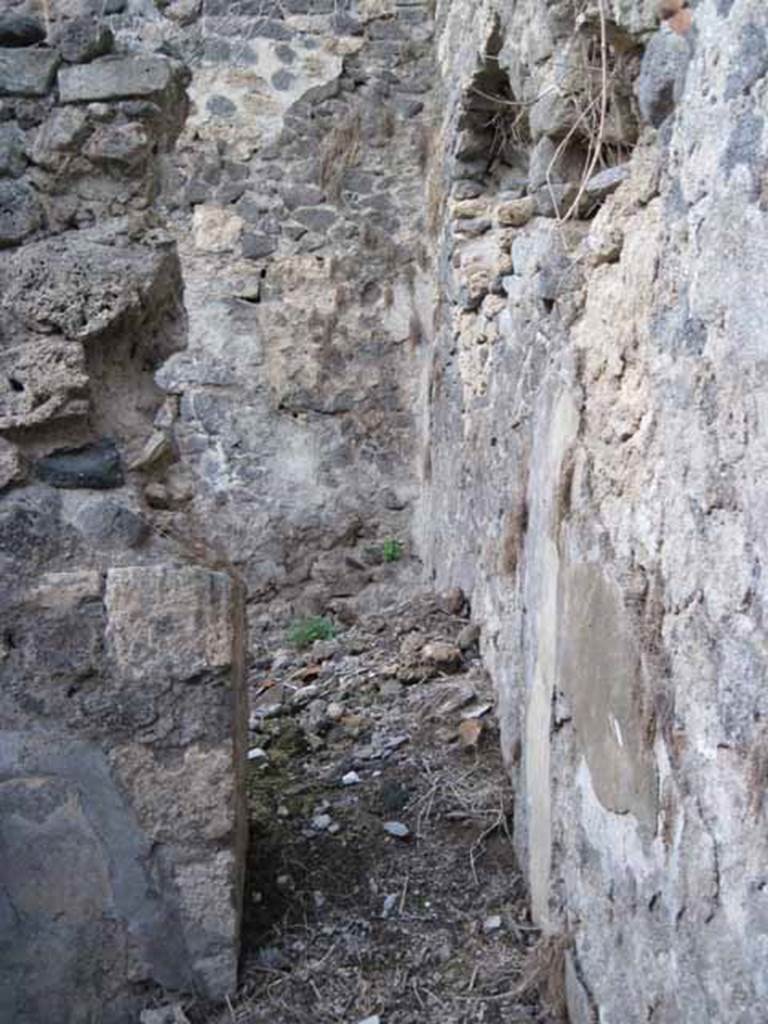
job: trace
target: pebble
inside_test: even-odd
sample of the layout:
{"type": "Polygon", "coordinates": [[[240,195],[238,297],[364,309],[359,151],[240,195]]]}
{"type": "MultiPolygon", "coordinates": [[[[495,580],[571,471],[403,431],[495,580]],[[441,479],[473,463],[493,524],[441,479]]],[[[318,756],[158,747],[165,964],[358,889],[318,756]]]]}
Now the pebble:
{"type": "Polygon", "coordinates": [[[381,1019],[379,1015],[373,1015],[359,1021],[358,1024],[381,1024],[381,1019]]]}
{"type": "Polygon", "coordinates": [[[357,772],[353,771],[349,771],[341,778],[342,785],[347,786],[355,785],[360,783],[361,779],[357,772]]]}
{"type": "Polygon", "coordinates": [[[341,828],[340,824],[336,822],[332,822],[328,829],[329,834],[335,835],[339,832],[341,828]]]}
{"type": "Polygon", "coordinates": [[[405,824],[397,821],[388,821],[383,824],[384,830],[390,835],[397,838],[404,839],[408,838],[411,835],[410,830],[405,824]]]}
{"type": "Polygon", "coordinates": [[[255,747],[248,751],[248,760],[254,761],[257,760],[262,761],[266,760],[268,756],[264,749],[260,747],[255,747]]]}
{"type": "Polygon", "coordinates": [[[486,918],[483,923],[483,928],[484,932],[488,933],[499,930],[502,926],[502,916],[497,914],[496,915],[492,915],[486,918]]]}
{"type": "Polygon", "coordinates": [[[316,815],[311,822],[313,828],[318,831],[326,831],[333,823],[331,816],[325,813],[316,815]]]}

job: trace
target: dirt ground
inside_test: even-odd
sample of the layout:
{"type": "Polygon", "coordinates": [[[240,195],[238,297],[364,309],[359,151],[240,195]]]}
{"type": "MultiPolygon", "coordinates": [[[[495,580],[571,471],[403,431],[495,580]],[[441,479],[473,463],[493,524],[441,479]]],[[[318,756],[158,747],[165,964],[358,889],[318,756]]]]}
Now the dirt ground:
{"type": "Polygon", "coordinates": [[[301,652],[285,648],[259,662],[253,675],[249,783],[251,822],[241,992],[226,1008],[188,1007],[190,1024],[454,1024],[558,1021],[557,952],[541,940],[528,918],[524,888],[510,840],[514,798],[500,758],[491,688],[477,656],[476,631],[469,625],[460,592],[439,597],[425,596],[383,615],[371,617],[301,652]]]}

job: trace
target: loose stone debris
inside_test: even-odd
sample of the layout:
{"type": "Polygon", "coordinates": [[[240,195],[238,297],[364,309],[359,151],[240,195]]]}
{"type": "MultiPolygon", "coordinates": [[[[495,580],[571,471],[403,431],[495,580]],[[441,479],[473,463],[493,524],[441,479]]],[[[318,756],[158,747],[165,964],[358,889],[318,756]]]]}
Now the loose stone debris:
{"type": "Polygon", "coordinates": [[[251,748],[265,753],[250,760],[251,854],[247,884],[241,993],[228,1007],[184,1006],[192,1024],[441,1024],[555,1022],[557,1008],[544,1006],[536,987],[545,981],[535,967],[542,943],[527,914],[524,886],[511,845],[512,794],[500,757],[492,688],[476,654],[477,627],[469,624],[463,595],[425,596],[370,618],[301,654],[282,648],[261,659],[252,679],[251,748]],[[472,746],[462,742],[462,727],[483,727],[472,746]],[[472,630],[472,645],[457,643],[472,630]]]}

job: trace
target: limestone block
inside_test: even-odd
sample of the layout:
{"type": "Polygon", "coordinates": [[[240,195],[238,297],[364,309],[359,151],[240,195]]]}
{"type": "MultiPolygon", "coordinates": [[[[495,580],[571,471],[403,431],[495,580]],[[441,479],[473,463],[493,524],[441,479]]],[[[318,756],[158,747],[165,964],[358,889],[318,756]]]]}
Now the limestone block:
{"type": "Polygon", "coordinates": [[[82,346],[77,343],[51,340],[0,350],[0,430],[34,426],[63,417],[82,416],[88,411],[86,388],[88,382],[82,346]]]}

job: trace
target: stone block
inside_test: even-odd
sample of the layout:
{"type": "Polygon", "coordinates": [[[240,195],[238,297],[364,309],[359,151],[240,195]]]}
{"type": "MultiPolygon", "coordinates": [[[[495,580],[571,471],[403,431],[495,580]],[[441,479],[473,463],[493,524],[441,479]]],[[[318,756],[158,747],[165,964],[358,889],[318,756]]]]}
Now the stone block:
{"type": "Polygon", "coordinates": [[[245,844],[244,766],[247,719],[244,704],[241,597],[237,586],[225,575],[194,568],[135,566],[106,572],[44,573],[6,617],[15,645],[0,662],[0,847],[4,853],[0,894],[0,1020],[47,1024],[54,1020],[136,1021],[157,988],[219,1000],[235,991],[245,844]],[[174,728],[171,758],[148,717],[130,730],[121,730],[105,716],[94,730],[93,715],[53,714],[53,708],[94,707],[100,691],[106,706],[151,705],[154,713],[174,728]],[[40,731],[41,708],[50,706],[45,732],[40,731]],[[64,650],[51,675],[57,640],[64,650]],[[194,716],[200,725],[193,740],[189,722],[194,716]],[[183,642],[180,654],[175,651],[177,629],[183,642]]]}
{"type": "Polygon", "coordinates": [[[86,387],[88,383],[82,346],[73,342],[46,340],[0,351],[0,430],[36,426],[52,420],[86,414],[88,406],[86,387]]]}
{"type": "Polygon", "coordinates": [[[691,52],[690,40],[663,26],[652,38],[646,48],[635,89],[642,118],[655,127],[659,127],[672,111],[681,95],[691,52]]]}
{"type": "Polygon", "coordinates": [[[0,124],[0,178],[6,177],[19,178],[23,172],[27,162],[24,150],[24,138],[17,125],[10,123],[0,124]]]}
{"type": "Polygon", "coordinates": [[[73,103],[111,101],[128,98],[151,98],[164,93],[172,87],[176,73],[176,66],[170,60],[157,56],[121,56],[102,58],[89,64],[62,68],[59,72],[58,81],[61,103],[73,103]]]}
{"type": "Polygon", "coordinates": [[[43,225],[44,213],[41,203],[33,189],[24,181],[5,180],[0,182],[0,248],[15,247],[43,225]]]}
{"type": "Polygon", "coordinates": [[[519,227],[527,223],[534,215],[536,211],[536,200],[532,197],[528,196],[518,199],[510,200],[499,204],[496,211],[498,222],[501,226],[510,227],[519,227]]]}
{"type": "Polygon", "coordinates": [[[111,440],[104,439],[99,442],[72,449],[62,449],[38,460],[35,466],[35,473],[39,479],[55,487],[67,489],[109,489],[121,486],[124,480],[119,452],[111,440]]]}
{"type": "Polygon", "coordinates": [[[179,287],[178,261],[174,249],[168,245],[145,246],[128,244],[122,239],[112,244],[96,235],[80,231],[24,246],[0,266],[0,310],[8,321],[17,325],[20,332],[47,333],[53,328],[72,340],[92,340],[135,317],[144,318],[147,310],[156,310],[174,298],[179,287]]]}
{"type": "Polygon", "coordinates": [[[41,21],[35,17],[11,11],[0,15],[0,47],[4,48],[27,47],[42,42],[45,38],[45,29],[41,21]]]}
{"type": "Polygon", "coordinates": [[[88,62],[110,53],[113,45],[113,36],[109,27],[96,18],[78,17],[61,22],[55,34],[54,41],[64,61],[75,64],[88,62]]]}
{"type": "Polygon", "coordinates": [[[1,48],[0,53],[0,96],[23,96],[36,97],[45,96],[53,84],[56,69],[60,61],[58,51],[49,49],[11,48],[1,48]]]}

